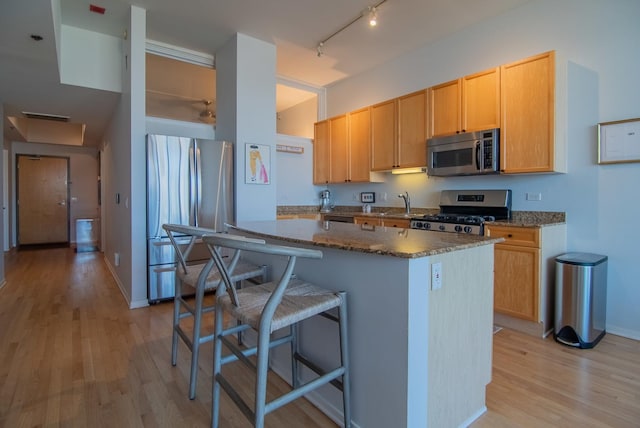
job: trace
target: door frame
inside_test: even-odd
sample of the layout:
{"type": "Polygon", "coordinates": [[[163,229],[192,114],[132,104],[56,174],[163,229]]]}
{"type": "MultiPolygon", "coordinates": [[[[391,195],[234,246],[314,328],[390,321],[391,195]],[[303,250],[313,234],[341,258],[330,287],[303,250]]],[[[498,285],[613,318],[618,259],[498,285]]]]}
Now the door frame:
{"type": "Polygon", "coordinates": [[[67,230],[66,243],[70,246],[70,231],[71,227],[70,218],[70,156],[43,155],[22,153],[17,153],[15,156],[14,172],[15,170],[15,185],[14,189],[15,195],[15,217],[16,221],[15,226],[15,232],[16,246],[20,248],[19,233],[20,209],[19,198],[20,198],[19,191],[19,176],[18,165],[21,157],[28,158],[49,158],[62,159],[66,161],[66,194],[65,198],[66,202],[66,216],[67,230]]]}

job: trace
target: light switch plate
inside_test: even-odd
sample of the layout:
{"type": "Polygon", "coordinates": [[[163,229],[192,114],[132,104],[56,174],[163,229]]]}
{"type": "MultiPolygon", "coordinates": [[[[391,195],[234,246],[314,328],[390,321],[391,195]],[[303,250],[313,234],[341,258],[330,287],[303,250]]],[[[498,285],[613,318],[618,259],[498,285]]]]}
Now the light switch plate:
{"type": "Polygon", "coordinates": [[[373,192],[361,192],[360,195],[360,201],[363,203],[374,203],[375,201],[375,193],[373,192]]]}

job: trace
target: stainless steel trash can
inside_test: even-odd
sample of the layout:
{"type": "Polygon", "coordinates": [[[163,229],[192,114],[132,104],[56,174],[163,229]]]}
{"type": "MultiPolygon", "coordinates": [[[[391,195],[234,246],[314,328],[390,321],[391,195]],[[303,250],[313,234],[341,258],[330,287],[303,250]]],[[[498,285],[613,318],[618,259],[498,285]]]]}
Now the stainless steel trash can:
{"type": "Polygon", "coordinates": [[[555,323],[554,334],[556,341],[571,346],[582,348],[593,348],[605,334],[606,314],[607,264],[608,257],[601,254],[577,253],[569,253],[556,257],[555,323]]]}

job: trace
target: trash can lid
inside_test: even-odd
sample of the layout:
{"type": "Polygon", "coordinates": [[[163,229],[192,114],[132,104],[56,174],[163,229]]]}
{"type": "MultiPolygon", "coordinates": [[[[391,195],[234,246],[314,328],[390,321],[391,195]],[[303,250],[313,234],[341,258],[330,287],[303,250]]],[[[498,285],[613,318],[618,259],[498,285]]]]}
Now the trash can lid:
{"type": "Polygon", "coordinates": [[[586,266],[593,266],[605,262],[608,258],[608,256],[589,253],[579,252],[573,252],[571,253],[567,253],[560,256],[556,257],[557,262],[575,265],[586,266]]]}

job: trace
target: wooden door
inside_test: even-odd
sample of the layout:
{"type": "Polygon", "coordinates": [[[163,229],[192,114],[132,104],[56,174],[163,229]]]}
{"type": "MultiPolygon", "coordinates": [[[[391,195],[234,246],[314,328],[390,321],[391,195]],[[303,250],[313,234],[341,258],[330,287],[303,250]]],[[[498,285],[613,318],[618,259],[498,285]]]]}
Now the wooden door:
{"type": "Polygon", "coordinates": [[[375,105],[371,107],[371,166],[373,171],[383,171],[390,170],[397,165],[396,152],[396,100],[390,100],[375,105]]]}
{"type": "Polygon", "coordinates": [[[349,118],[349,127],[350,133],[349,137],[350,145],[350,181],[357,182],[368,182],[370,179],[370,169],[371,171],[370,160],[371,142],[370,133],[370,110],[368,107],[350,113],[349,118]]]}
{"type": "Polygon", "coordinates": [[[327,119],[316,123],[314,127],[313,158],[313,184],[325,184],[329,182],[330,165],[329,164],[329,123],[327,119]]]}
{"type": "Polygon", "coordinates": [[[64,243],[69,243],[68,173],[69,165],[68,158],[40,156],[18,155],[17,160],[17,191],[18,245],[64,243]]]}
{"type": "Polygon", "coordinates": [[[478,131],[500,127],[500,69],[497,67],[485,71],[466,76],[462,80],[462,132],[478,131]]]}
{"type": "Polygon", "coordinates": [[[540,250],[536,248],[497,244],[494,250],[495,262],[494,281],[494,310],[504,314],[532,321],[538,321],[538,316],[540,257],[540,250]]]}
{"type": "Polygon", "coordinates": [[[342,115],[329,119],[330,125],[330,135],[329,139],[330,145],[330,183],[346,183],[349,179],[349,153],[348,136],[347,115],[342,115]]]}
{"type": "Polygon", "coordinates": [[[402,168],[407,167],[421,167],[427,165],[427,152],[426,139],[427,132],[426,128],[427,120],[427,94],[426,90],[422,90],[398,98],[398,162],[397,166],[402,168]]]}
{"type": "Polygon", "coordinates": [[[501,107],[502,113],[500,155],[501,170],[506,173],[521,173],[552,172],[554,167],[555,103],[555,52],[549,52],[505,65],[501,66],[501,107]]]}
{"type": "Polygon", "coordinates": [[[429,111],[430,123],[429,130],[432,137],[455,134],[461,132],[461,83],[459,78],[455,80],[440,84],[429,88],[429,111]]]}

